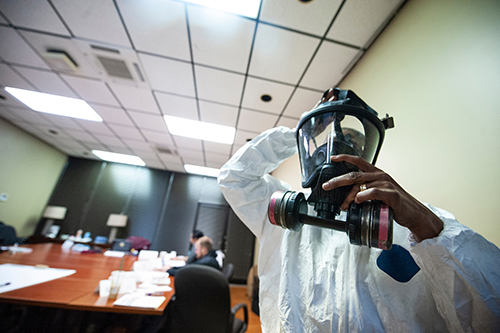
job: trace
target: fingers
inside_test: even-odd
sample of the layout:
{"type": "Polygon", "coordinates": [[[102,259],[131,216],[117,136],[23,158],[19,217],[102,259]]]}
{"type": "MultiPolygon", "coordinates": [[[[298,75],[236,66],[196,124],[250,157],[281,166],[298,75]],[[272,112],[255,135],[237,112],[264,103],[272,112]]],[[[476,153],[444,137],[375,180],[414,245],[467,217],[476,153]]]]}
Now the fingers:
{"type": "Polygon", "coordinates": [[[339,96],[335,95],[335,91],[334,88],[331,88],[324,92],[324,93],[322,97],[316,104],[313,109],[317,108],[320,105],[325,102],[332,101],[334,101],[338,99],[338,97],[339,96]]]}
{"type": "Polygon", "coordinates": [[[375,170],[379,170],[370,163],[361,158],[362,157],[351,155],[342,154],[340,155],[335,155],[331,156],[331,161],[334,162],[346,162],[352,164],[356,166],[362,171],[367,172],[375,170]]]}

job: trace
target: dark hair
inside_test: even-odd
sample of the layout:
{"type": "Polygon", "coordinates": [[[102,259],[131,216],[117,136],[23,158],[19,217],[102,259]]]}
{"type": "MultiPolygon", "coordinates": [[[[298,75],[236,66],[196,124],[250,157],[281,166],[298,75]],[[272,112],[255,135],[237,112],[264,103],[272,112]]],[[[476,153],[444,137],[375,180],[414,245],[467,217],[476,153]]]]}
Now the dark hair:
{"type": "Polygon", "coordinates": [[[202,231],[195,229],[197,230],[194,230],[192,234],[193,234],[193,238],[196,239],[198,239],[204,236],[204,233],[202,231]]]}

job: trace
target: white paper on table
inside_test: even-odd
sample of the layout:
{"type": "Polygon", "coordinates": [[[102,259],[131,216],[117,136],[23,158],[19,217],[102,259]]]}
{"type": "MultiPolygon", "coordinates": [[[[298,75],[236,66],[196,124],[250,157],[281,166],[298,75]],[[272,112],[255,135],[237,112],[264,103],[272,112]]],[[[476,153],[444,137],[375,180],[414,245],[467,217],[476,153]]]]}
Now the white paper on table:
{"type": "Polygon", "coordinates": [[[116,301],[112,304],[119,306],[141,307],[142,308],[151,308],[155,309],[159,307],[167,299],[163,296],[147,296],[141,293],[130,293],[132,294],[127,294],[121,297],[116,301]]]}
{"type": "Polygon", "coordinates": [[[12,264],[2,264],[0,267],[0,293],[22,288],[41,283],[64,277],[74,274],[77,271],[75,270],[48,268],[36,268],[36,266],[12,264]]]}
{"type": "Polygon", "coordinates": [[[114,257],[123,257],[125,254],[126,253],[122,251],[118,251],[108,250],[104,253],[105,256],[114,257]]]}
{"type": "Polygon", "coordinates": [[[177,260],[172,259],[168,260],[165,260],[164,263],[165,266],[177,267],[181,267],[186,265],[186,262],[183,260],[177,260]]]}

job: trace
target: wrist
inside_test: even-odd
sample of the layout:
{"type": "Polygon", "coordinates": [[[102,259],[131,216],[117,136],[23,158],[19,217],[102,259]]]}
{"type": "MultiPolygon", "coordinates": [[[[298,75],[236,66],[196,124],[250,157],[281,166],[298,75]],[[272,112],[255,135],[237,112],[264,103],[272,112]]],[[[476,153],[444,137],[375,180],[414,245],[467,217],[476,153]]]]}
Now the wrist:
{"type": "Polygon", "coordinates": [[[430,211],[430,215],[422,220],[413,227],[409,228],[413,235],[414,239],[418,242],[428,239],[436,237],[440,234],[444,227],[442,220],[430,211]]]}

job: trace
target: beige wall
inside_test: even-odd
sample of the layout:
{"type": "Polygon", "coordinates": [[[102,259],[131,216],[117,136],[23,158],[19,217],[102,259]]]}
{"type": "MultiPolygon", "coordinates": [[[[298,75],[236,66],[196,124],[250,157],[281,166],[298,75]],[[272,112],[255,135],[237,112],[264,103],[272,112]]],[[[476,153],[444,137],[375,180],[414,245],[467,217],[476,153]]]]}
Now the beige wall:
{"type": "Polygon", "coordinates": [[[56,150],[14,126],[0,119],[0,193],[8,193],[8,200],[4,202],[0,201],[0,221],[12,226],[16,229],[18,236],[28,236],[33,234],[37,224],[64,167],[67,159],[66,155],[56,150]]]}
{"type": "MultiPolygon", "coordinates": [[[[346,79],[339,86],[344,89],[351,89],[382,115],[388,113],[395,118],[396,127],[388,132],[377,165],[393,176],[404,188],[419,199],[452,212],[460,222],[472,228],[494,243],[500,246],[500,197],[498,189],[500,182],[500,57],[500,1],[434,1],[410,0],[346,79]]],[[[296,183],[301,181],[297,156],[272,174],[282,179],[296,183]]]]}

